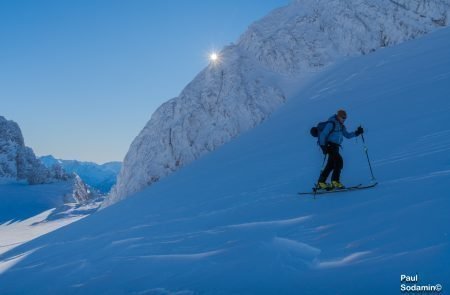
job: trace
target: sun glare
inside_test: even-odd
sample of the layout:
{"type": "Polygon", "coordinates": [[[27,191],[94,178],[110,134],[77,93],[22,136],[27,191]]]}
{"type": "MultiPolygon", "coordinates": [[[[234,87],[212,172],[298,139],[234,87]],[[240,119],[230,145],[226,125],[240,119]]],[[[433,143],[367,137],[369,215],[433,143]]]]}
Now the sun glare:
{"type": "Polygon", "coordinates": [[[214,52],[210,54],[209,59],[213,62],[214,62],[218,61],[219,57],[217,53],[214,52]]]}

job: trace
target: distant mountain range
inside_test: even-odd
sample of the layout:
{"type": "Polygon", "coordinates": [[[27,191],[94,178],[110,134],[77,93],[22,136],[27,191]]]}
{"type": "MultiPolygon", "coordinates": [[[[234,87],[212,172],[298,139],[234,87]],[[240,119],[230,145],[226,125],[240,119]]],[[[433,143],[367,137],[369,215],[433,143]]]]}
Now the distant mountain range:
{"type": "Polygon", "coordinates": [[[113,185],[116,183],[116,178],[121,168],[121,162],[110,162],[102,164],[98,164],[91,162],[86,162],[74,160],[67,160],[57,159],[51,155],[47,155],[39,158],[46,167],[52,167],[56,164],[61,166],[67,173],[76,173],[85,183],[103,193],[108,193],[113,185]]]}
{"type": "Polygon", "coordinates": [[[80,180],[103,194],[107,194],[116,182],[116,178],[121,168],[121,162],[109,162],[101,165],[90,162],[84,162],[73,160],[65,160],[57,159],[50,155],[37,158],[32,149],[26,146],[20,127],[17,123],[0,116],[0,183],[20,181],[24,181],[30,184],[37,184],[50,183],[58,181],[65,181],[73,178],[73,173],[77,174],[81,179],[80,180]]]}

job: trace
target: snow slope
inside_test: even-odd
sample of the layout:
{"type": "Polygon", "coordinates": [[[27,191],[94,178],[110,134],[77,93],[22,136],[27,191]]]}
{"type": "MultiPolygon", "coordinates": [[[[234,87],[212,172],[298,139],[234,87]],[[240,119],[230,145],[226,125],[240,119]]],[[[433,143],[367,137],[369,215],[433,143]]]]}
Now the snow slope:
{"type": "Polygon", "coordinates": [[[365,54],[421,36],[437,28],[447,25],[450,8],[450,0],[298,0],[271,13],[251,26],[242,36],[236,45],[228,46],[221,51],[219,64],[212,63],[195,77],[177,98],[171,99],[159,108],[133,142],[125,158],[116,185],[105,205],[116,202],[146,187],[251,129],[265,120],[279,107],[285,103],[292,83],[298,86],[304,85],[307,78],[345,57],[365,54]]]}
{"type": "Polygon", "coordinates": [[[49,155],[38,158],[43,162],[45,166],[50,168],[55,164],[59,164],[68,173],[75,173],[81,177],[85,183],[105,194],[109,192],[112,186],[116,183],[116,179],[121,167],[121,162],[108,162],[100,165],[92,162],[85,162],[74,160],[65,160],[57,159],[50,155],[49,155]]]}
{"type": "MultiPolygon", "coordinates": [[[[367,55],[342,61],[319,76],[258,127],[129,198],[55,232],[32,241],[0,256],[1,265],[5,271],[0,277],[0,294],[37,294],[398,294],[400,289],[400,275],[420,275],[420,284],[442,284],[446,293],[450,285],[450,201],[448,191],[450,171],[450,128],[448,123],[450,108],[450,29],[443,29],[422,38],[367,55]],[[374,189],[314,198],[297,196],[296,192],[310,189],[319,173],[322,156],[309,132],[311,125],[328,117],[339,108],[346,108],[348,115],[347,126],[351,131],[360,123],[364,125],[367,145],[379,186],[374,189]]],[[[347,184],[366,182],[370,177],[361,139],[344,142],[343,154],[345,162],[342,180],[347,184]]]]}
{"type": "Polygon", "coordinates": [[[4,253],[11,249],[42,235],[78,220],[94,212],[99,206],[98,202],[88,201],[90,195],[86,191],[84,185],[77,177],[69,181],[59,182],[50,184],[36,185],[31,186],[23,182],[17,182],[0,185],[0,253],[4,253]]]}

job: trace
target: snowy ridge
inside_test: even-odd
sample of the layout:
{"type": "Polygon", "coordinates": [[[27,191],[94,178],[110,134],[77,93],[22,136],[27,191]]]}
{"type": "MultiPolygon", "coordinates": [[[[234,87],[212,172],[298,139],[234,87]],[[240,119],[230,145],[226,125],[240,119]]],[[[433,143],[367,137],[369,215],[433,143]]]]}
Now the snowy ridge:
{"type": "Polygon", "coordinates": [[[0,178],[13,180],[25,180],[30,184],[40,184],[60,180],[67,180],[68,176],[56,166],[48,169],[37,159],[32,149],[25,146],[24,140],[19,125],[15,122],[7,120],[4,117],[0,116],[0,178]]]}
{"type": "Polygon", "coordinates": [[[285,103],[290,91],[285,84],[290,81],[296,81],[298,88],[306,83],[295,78],[308,77],[344,57],[369,53],[379,48],[397,44],[417,37],[448,24],[448,15],[450,11],[450,0],[434,1],[345,0],[319,1],[306,0],[294,2],[287,6],[276,10],[250,27],[242,36],[237,45],[227,46],[220,54],[221,63],[209,65],[183,90],[179,97],[172,99],[161,106],[133,142],[125,158],[115,187],[105,205],[116,202],[138,191],[197,159],[264,121],[272,112],[285,103]]]}
{"type": "Polygon", "coordinates": [[[240,39],[238,44],[242,48],[267,68],[278,73],[293,74],[315,71],[319,68],[329,65],[339,58],[373,52],[379,48],[395,45],[422,35],[434,29],[448,24],[448,15],[450,11],[450,2],[446,0],[440,1],[418,0],[402,0],[398,1],[386,0],[298,0],[289,6],[276,10],[265,18],[253,24],[249,29],[240,39]]]}

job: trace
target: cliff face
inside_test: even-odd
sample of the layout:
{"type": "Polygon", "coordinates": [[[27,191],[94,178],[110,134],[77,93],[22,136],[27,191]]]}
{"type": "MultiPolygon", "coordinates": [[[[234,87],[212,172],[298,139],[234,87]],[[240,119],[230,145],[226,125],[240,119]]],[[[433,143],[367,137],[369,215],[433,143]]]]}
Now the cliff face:
{"type": "Polygon", "coordinates": [[[25,180],[32,184],[36,184],[48,182],[54,176],[51,171],[43,166],[39,160],[37,160],[32,149],[25,146],[23,137],[20,129],[17,123],[7,120],[3,117],[0,116],[0,178],[3,178],[17,180],[25,180]]]}
{"type": "Polygon", "coordinates": [[[58,181],[64,181],[68,180],[72,177],[66,173],[60,165],[52,165],[51,167],[47,167],[38,159],[36,157],[32,149],[26,146],[24,140],[20,127],[15,121],[7,120],[4,117],[0,116],[0,180],[9,180],[13,181],[20,180],[24,180],[31,184],[40,184],[58,181]]]}
{"type": "Polygon", "coordinates": [[[289,73],[293,74],[309,72],[335,62],[339,58],[369,53],[383,47],[392,46],[425,34],[437,28],[447,25],[450,11],[450,1],[408,0],[353,0],[349,1],[339,0],[298,0],[288,6],[274,11],[266,17],[250,26],[247,32],[242,35],[239,41],[239,46],[252,56],[266,68],[279,73],[289,73]]]}
{"type": "Polygon", "coordinates": [[[170,100],[161,106],[133,142],[125,158],[116,184],[105,205],[116,202],[136,192],[220,146],[262,122],[286,100],[287,90],[281,81],[291,78],[307,77],[322,70],[342,58],[369,53],[383,47],[395,45],[418,37],[447,24],[450,10],[450,1],[342,0],[300,0],[274,11],[264,18],[254,23],[241,37],[237,44],[224,48],[220,54],[220,62],[208,66],[183,90],[179,97],[170,100]]]}

